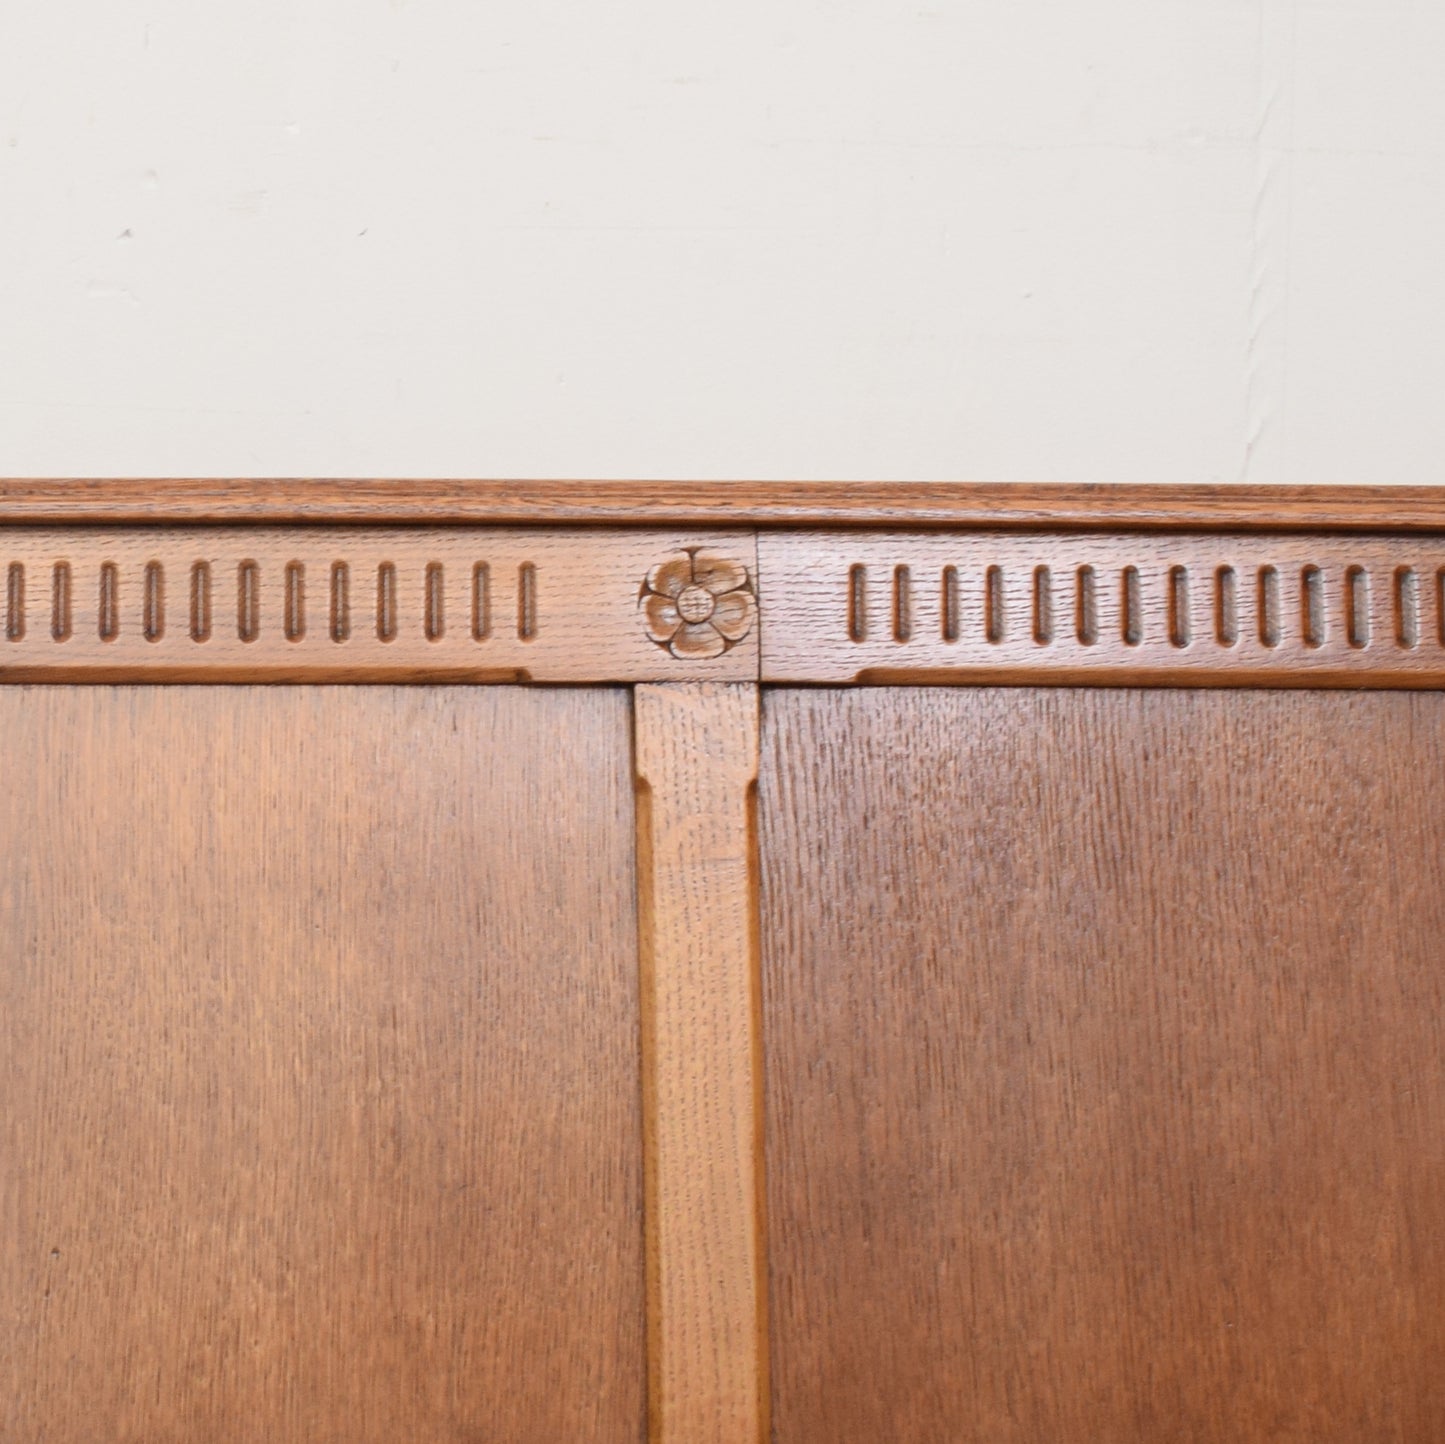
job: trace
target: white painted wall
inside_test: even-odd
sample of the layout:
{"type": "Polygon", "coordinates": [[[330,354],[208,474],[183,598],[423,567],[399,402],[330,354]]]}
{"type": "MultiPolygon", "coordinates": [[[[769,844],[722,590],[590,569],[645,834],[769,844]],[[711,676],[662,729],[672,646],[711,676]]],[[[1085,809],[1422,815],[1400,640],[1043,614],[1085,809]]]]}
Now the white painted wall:
{"type": "Polygon", "coordinates": [[[5,0],[0,7],[0,474],[311,474],[1423,482],[1445,480],[1445,8],[1433,0],[559,0],[5,0]]]}

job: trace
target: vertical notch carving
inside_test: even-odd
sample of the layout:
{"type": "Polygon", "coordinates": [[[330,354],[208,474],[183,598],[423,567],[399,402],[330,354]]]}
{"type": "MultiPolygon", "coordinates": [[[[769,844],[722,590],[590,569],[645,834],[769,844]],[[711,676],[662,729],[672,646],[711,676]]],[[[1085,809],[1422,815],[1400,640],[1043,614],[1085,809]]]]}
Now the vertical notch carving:
{"type": "Polygon", "coordinates": [[[1395,570],[1393,580],[1393,604],[1396,642],[1401,648],[1414,649],[1419,643],[1419,607],[1417,577],[1414,570],[1409,567],[1400,567],[1395,570]]]}
{"type": "Polygon", "coordinates": [[[907,642],[911,635],[911,574],[908,566],[899,566],[894,569],[893,582],[893,635],[895,642],[907,642]]]}
{"type": "Polygon", "coordinates": [[[1140,573],[1135,566],[1127,566],[1121,572],[1121,638],[1126,646],[1138,646],[1142,640],[1142,601],[1140,573]]]}
{"type": "Polygon", "coordinates": [[[518,636],[521,641],[532,641],[537,633],[537,567],[529,562],[520,564],[518,571],[518,636]]]}
{"type": "Polygon", "coordinates": [[[1266,566],[1259,569],[1257,580],[1257,612],[1259,640],[1264,647],[1273,649],[1278,646],[1280,639],[1279,606],[1279,581],[1277,569],[1272,566],[1266,566]]]}
{"type": "Polygon", "coordinates": [[[1300,611],[1302,640],[1307,647],[1316,648],[1323,644],[1325,633],[1323,586],[1320,569],[1313,565],[1306,565],[1300,573],[1300,611]]]}
{"type": "Polygon", "coordinates": [[[487,562],[478,562],[473,566],[472,579],[472,636],[475,641],[485,641],[491,633],[490,570],[487,562]]]}
{"type": "Polygon", "coordinates": [[[26,627],[25,602],[25,568],[22,562],[10,562],[7,573],[6,622],[6,636],[9,641],[16,643],[24,639],[26,627]]]}
{"type": "MultiPolygon", "coordinates": [[[[1070,538],[1050,533],[1031,536],[912,535],[891,554],[884,537],[855,538],[852,561],[820,548],[801,607],[780,599],[776,647],[795,653],[805,644],[851,650],[836,631],[843,599],[849,638],[879,645],[879,652],[836,672],[870,682],[886,678],[887,641],[911,645],[896,663],[899,673],[1002,668],[1059,678],[1074,668],[1087,685],[1146,666],[1163,677],[1278,677],[1293,685],[1433,685],[1445,640],[1445,569],[1433,544],[1362,534],[1341,544],[1327,537],[1204,535],[1144,542],[1136,536],[1070,538]],[[825,609],[834,618],[831,643],[816,630],[825,609]],[[786,637],[789,615],[798,617],[803,644],[786,637]]],[[[138,641],[213,641],[213,624],[229,637],[230,576],[236,568],[237,636],[264,643],[246,660],[246,670],[284,675],[283,655],[294,673],[297,654],[284,644],[323,637],[328,572],[331,637],[350,639],[350,567],[312,549],[314,532],[209,532],[95,531],[59,544],[53,534],[17,532],[6,566],[5,633],[10,641],[69,643],[78,633],[126,644],[106,661],[88,648],[36,653],[35,668],[128,675],[130,670],[237,668],[234,655],[194,656],[184,663],[164,647],[137,647],[138,641]]],[[[461,548],[488,550],[488,532],[446,539],[420,531],[377,533],[361,556],[360,627],[368,630],[374,568],[377,638],[399,643],[382,662],[370,646],[344,667],[413,676],[450,662],[454,648],[506,633],[499,668],[511,664],[509,604],[516,595],[516,638],[528,642],[538,635],[539,564],[552,556],[511,535],[501,540],[501,594],[493,592],[490,566],[461,548]]],[[[813,678],[820,670],[789,653],[779,667],[765,654],[762,676],[813,678]]],[[[540,676],[553,658],[533,655],[540,676]]]]}
{"type": "Polygon", "coordinates": [[[848,635],[853,642],[860,643],[866,639],[866,568],[858,563],[850,567],[848,575],[848,612],[847,619],[848,635]]]}
{"type": "Polygon", "coordinates": [[[329,633],[333,642],[340,643],[349,639],[351,632],[351,623],[349,597],[349,566],[345,562],[337,561],[332,564],[330,575],[330,600],[329,633]]]}
{"type": "Polygon", "coordinates": [[[957,642],[961,632],[960,603],[958,570],[954,565],[944,566],[941,578],[940,606],[941,634],[942,640],[949,643],[957,642]]]}
{"type": "Polygon", "coordinates": [[[1238,618],[1237,577],[1233,567],[1225,565],[1218,568],[1215,574],[1214,601],[1215,636],[1220,646],[1233,647],[1238,641],[1238,618]]]}
{"type": "Polygon", "coordinates": [[[1191,639],[1189,588],[1189,577],[1187,569],[1182,566],[1170,567],[1168,578],[1168,627],[1170,643],[1177,648],[1187,647],[1191,639]]]}
{"type": "Polygon", "coordinates": [[[398,633],[397,612],[397,573],[395,563],[384,562],[379,565],[377,576],[376,633],[379,640],[386,644],[394,641],[398,633]]]}
{"type": "Polygon", "coordinates": [[[443,638],[445,626],[445,605],[444,572],[442,563],[434,561],[427,564],[425,571],[425,604],[424,635],[429,642],[437,642],[443,638]]]}
{"type": "Polygon", "coordinates": [[[240,563],[238,568],[237,623],[239,639],[245,643],[253,643],[259,635],[260,605],[259,601],[260,575],[258,563],[252,559],[240,563]]]}
{"type": "Polygon", "coordinates": [[[1034,643],[1041,645],[1048,644],[1052,639],[1052,612],[1051,573],[1047,566],[1040,565],[1034,568],[1032,591],[1032,631],[1034,643]]]}
{"type": "Polygon", "coordinates": [[[65,642],[72,634],[72,575],[70,563],[64,561],[55,562],[52,575],[52,613],[51,636],[57,642],[65,642]]]}
{"type": "Polygon", "coordinates": [[[118,566],[113,562],[105,561],[100,568],[97,618],[98,622],[98,637],[105,642],[114,642],[119,634],[119,581],[118,566]]]}
{"type": "Polygon", "coordinates": [[[1081,645],[1090,646],[1096,644],[1098,634],[1095,572],[1093,567],[1085,565],[1078,568],[1076,574],[1075,618],[1077,639],[1081,645]]]}
{"type": "Polygon", "coordinates": [[[152,560],[144,568],[143,609],[143,635],[148,642],[155,643],[163,639],[165,623],[164,600],[164,570],[161,562],[152,560]]]}
{"type": "Polygon", "coordinates": [[[986,640],[995,644],[1001,643],[1005,636],[1004,582],[1002,569],[995,565],[988,567],[985,576],[984,613],[986,640]]]}
{"type": "Polygon", "coordinates": [[[305,605],[305,565],[296,559],[288,562],[285,569],[284,632],[287,641],[294,643],[303,640],[306,628],[305,605]]]}
{"type": "Polygon", "coordinates": [[[211,609],[211,569],[209,563],[203,560],[195,563],[191,569],[190,604],[190,636],[195,643],[204,643],[210,639],[212,630],[211,609]]]}
{"type": "Polygon", "coordinates": [[[1369,589],[1368,575],[1361,566],[1351,566],[1346,571],[1344,579],[1346,638],[1350,648],[1359,649],[1367,646],[1370,638],[1369,589]]]}

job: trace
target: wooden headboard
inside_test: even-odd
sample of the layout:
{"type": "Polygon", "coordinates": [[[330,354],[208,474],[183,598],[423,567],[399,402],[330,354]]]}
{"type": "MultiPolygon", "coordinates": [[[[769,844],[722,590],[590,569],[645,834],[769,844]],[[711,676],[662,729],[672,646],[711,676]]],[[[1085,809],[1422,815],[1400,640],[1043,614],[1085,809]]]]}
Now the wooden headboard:
{"type": "Polygon", "coordinates": [[[8,794],[0,809],[0,1437],[8,1441],[659,1441],[663,1444],[1435,1440],[1445,1422],[1445,488],[71,480],[0,482],[0,716],[8,794]]]}

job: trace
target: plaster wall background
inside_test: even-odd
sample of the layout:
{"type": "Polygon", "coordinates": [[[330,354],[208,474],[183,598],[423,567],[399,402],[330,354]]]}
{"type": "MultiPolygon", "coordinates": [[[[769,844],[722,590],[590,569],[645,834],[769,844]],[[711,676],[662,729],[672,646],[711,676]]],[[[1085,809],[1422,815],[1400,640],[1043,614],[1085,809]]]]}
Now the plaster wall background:
{"type": "Polygon", "coordinates": [[[789,477],[1179,482],[1427,482],[1445,480],[1445,7],[1429,0],[737,0],[728,4],[516,0],[253,0],[228,7],[167,0],[10,0],[0,11],[0,474],[789,477]]]}

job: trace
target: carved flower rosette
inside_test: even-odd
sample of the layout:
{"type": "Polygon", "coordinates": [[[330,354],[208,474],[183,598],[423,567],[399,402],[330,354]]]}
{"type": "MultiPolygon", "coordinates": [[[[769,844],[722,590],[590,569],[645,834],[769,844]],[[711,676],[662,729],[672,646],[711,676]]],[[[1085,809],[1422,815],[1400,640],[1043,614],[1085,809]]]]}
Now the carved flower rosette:
{"type": "Polygon", "coordinates": [[[644,580],[639,599],[649,640],[678,659],[691,660],[719,657],[746,637],[753,624],[755,604],[753,584],[747,568],[734,560],[712,555],[695,548],[654,566],[644,580]]]}

